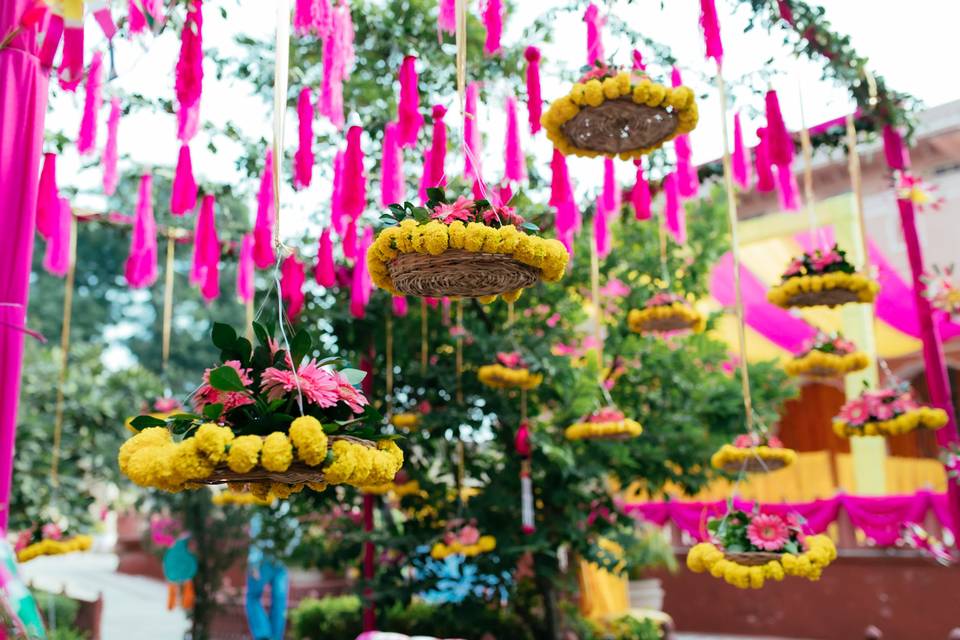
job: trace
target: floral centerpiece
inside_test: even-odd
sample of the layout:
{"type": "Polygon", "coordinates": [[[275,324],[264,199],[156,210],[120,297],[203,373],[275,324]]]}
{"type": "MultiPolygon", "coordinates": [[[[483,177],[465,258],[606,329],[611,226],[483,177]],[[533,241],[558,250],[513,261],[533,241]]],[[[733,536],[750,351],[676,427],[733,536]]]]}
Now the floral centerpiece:
{"type": "Polygon", "coordinates": [[[837,334],[828,335],[819,331],[815,338],[805,343],[801,353],[786,363],[784,369],[790,376],[800,376],[804,375],[822,378],[842,376],[848,373],[865,369],[869,363],[869,358],[865,353],[857,351],[854,343],[837,334]]]}
{"type": "Polygon", "coordinates": [[[530,390],[539,386],[543,378],[542,374],[530,372],[519,352],[499,352],[497,356],[497,363],[480,367],[478,371],[478,378],[481,383],[489,387],[499,389],[519,389],[530,390]]]}
{"type": "Polygon", "coordinates": [[[732,444],[724,444],[711,458],[711,465],[715,468],[724,470],[732,473],[736,473],[742,470],[748,472],[764,472],[776,470],[792,464],[796,461],[796,452],[783,446],[782,442],[776,437],[765,432],[756,432],[737,436],[732,444]]]}
{"type": "Polygon", "coordinates": [[[459,555],[471,557],[492,551],[496,548],[496,537],[489,535],[481,535],[474,523],[463,525],[458,531],[449,531],[444,535],[443,540],[434,544],[430,553],[431,557],[436,560],[441,560],[454,555],[459,555]]]}
{"type": "Polygon", "coordinates": [[[705,321],[701,314],[690,305],[684,296],[668,292],[659,292],[647,300],[642,310],[632,309],[628,314],[627,320],[630,330],[637,333],[650,332],[665,332],[687,330],[699,332],[705,328],[705,321]]]}
{"type": "Polygon", "coordinates": [[[836,557],[836,548],[830,538],[824,535],[805,535],[803,529],[804,521],[799,515],[789,514],[784,517],[770,513],[761,513],[758,507],[750,513],[732,507],[723,518],[711,518],[706,525],[712,540],[694,546],[688,553],[686,561],[689,569],[697,573],[707,572],[741,589],[762,588],[767,580],[781,581],[785,576],[803,577],[815,582],[823,571],[836,557]]]}
{"type": "Polygon", "coordinates": [[[374,284],[396,295],[407,294],[422,297],[468,297],[490,303],[498,294],[508,301],[515,301],[524,289],[543,279],[549,282],[560,281],[570,256],[561,242],[527,234],[539,231],[535,224],[525,221],[512,207],[461,197],[450,203],[441,188],[427,189],[429,199],[424,207],[408,203],[390,205],[389,211],[380,218],[385,226],[367,252],[367,263],[374,284]]]}
{"type": "Polygon", "coordinates": [[[605,156],[624,160],[635,159],[650,153],[677,136],[688,133],[697,126],[698,110],[693,90],[684,86],[671,88],[652,81],[644,74],[598,63],[595,67],[589,67],[568,94],[554,101],[541,120],[549,139],[561,154],[587,157],[605,156]]]}
{"type": "Polygon", "coordinates": [[[16,539],[14,546],[18,562],[26,562],[41,556],[57,555],[88,550],[92,547],[93,539],[87,535],[80,535],[66,536],[64,532],[65,528],[53,522],[47,522],[42,524],[38,523],[29,529],[20,532],[16,539]]]}
{"type": "Polygon", "coordinates": [[[938,408],[920,406],[913,398],[908,386],[902,384],[897,386],[876,391],[864,391],[859,397],[848,401],[841,409],[833,424],[834,432],[841,437],[869,435],[895,435],[907,433],[921,427],[932,429],[940,429],[949,421],[946,412],[938,408]]]}
{"type": "Polygon", "coordinates": [[[591,414],[582,420],[567,427],[565,431],[565,437],[569,440],[594,439],[627,439],[639,436],[642,432],[642,426],[637,422],[624,416],[622,412],[614,407],[605,407],[591,414]]]}
{"type": "Polygon", "coordinates": [[[835,244],[830,250],[825,252],[819,249],[811,253],[805,253],[793,260],[783,274],[781,283],[771,288],[767,293],[767,300],[783,308],[817,306],[822,305],[832,307],[852,302],[872,303],[879,289],[879,284],[864,275],[856,272],[855,267],[846,259],[846,253],[835,244]]]}
{"type": "Polygon", "coordinates": [[[119,467],[135,484],[174,492],[210,484],[229,483],[234,491],[246,490],[263,499],[270,494],[283,499],[307,486],[320,492],[329,484],[362,485],[390,481],[402,466],[403,454],[391,437],[379,434],[381,418],[357,387],[365,373],[354,369],[335,370],[336,359],[317,360],[306,357],[313,349],[312,337],[303,329],[294,335],[285,351],[273,337],[273,329],[254,322],[259,345],[255,348],[228,325],[215,323],[212,332],[213,343],[221,350],[221,366],[205,371],[202,384],[193,394],[194,413],[178,413],[163,419],[143,414],[131,422],[139,432],[120,447],[119,467]]]}

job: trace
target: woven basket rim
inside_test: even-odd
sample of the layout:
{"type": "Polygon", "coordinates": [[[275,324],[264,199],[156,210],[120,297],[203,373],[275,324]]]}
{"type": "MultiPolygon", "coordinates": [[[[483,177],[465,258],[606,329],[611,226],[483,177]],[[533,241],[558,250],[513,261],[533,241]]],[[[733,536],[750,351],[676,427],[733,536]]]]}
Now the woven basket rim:
{"type": "Polygon", "coordinates": [[[859,294],[851,289],[843,287],[837,287],[832,289],[824,290],[817,292],[807,291],[795,293],[788,299],[787,304],[793,307],[803,307],[824,306],[833,307],[860,301],[859,294]]]}
{"type": "Polygon", "coordinates": [[[662,318],[651,318],[637,321],[633,323],[635,332],[665,332],[685,330],[692,330],[696,325],[698,321],[689,320],[678,315],[662,318]]]}
{"type": "Polygon", "coordinates": [[[752,473],[763,473],[775,471],[783,468],[787,466],[786,462],[779,458],[763,459],[762,463],[754,455],[743,462],[737,463],[730,462],[723,465],[723,470],[732,473],[738,473],[742,470],[752,473]]]}
{"type": "Polygon", "coordinates": [[[578,149],[608,154],[615,154],[657,147],[669,139],[679,127],[678,114],[663,107],[651,107],[645,104],[636,104],[629,95],[614,99],[608,99],[597,106],[582,106],[579,112],[560,126],[560,130],[570,143],[578,149]],[[635,128],[630,130],[631,123],[635,128]]]}
{"type": "Polygon", "coordinates": [[[503,294],[534,286],[541,278],[541,270],[518,261],[510,255],[468,251],[461,249],[448,249],[440,254],[402,253],[388,263],[387,268],[394,287],[402,293],[413,296],[441,298],[445,297],[476,298],[503,294]]]}
{"type": "Polygon", "coordinates": [[[782,554],[771,552],[724,552],[725,559],[741,565],[754,566],[759,566],[764,565],[772,561],[779,561],[782,554]]]}

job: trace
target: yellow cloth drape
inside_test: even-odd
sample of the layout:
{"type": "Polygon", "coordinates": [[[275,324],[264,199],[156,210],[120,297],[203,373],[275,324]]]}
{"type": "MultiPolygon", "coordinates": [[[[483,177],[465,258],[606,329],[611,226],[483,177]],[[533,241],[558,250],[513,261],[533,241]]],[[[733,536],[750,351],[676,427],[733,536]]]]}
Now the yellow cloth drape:
{"type": "MultiPolygon", "coordinates": [[[[629,607],[628,592],[628,580],[626,575],[620,576],[605,570],[596,564],[580,560],[579,580],[581,601],[580,605],[581,613],[586,617],[593,620],[599,620],[626,613],[629,607]]],[[[622,555],[623,551],[619,545],[608,540],[600,540],[599,545],[606,550],[617,555],[622,555]]]]}
{"type": "MultiPolygon", "coordinates": [[[[945,492],[947,479],[943,466],[938,460],[901,457],[887,457],[885,461],[886,487],[886,495],[902,495],[915,493],[920,490],[930,490],[936,492],[945,492]]],[[[850,454],[836,454],[837,483],[840,489],[850,492],[854,484],[852,457],[850,454]]]]}

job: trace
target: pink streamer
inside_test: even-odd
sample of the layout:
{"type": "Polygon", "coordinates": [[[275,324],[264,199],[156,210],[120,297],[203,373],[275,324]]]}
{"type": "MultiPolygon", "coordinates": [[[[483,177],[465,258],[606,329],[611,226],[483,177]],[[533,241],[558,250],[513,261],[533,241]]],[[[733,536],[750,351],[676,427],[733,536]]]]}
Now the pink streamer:
{"type": "Polygon", "coordinates": [[[598,7],[591,2],[586,9],[583,19],[587,26],[587,65],[593,67],[598,63],[605,63],[605,58],[604,48],[602,40],[602,29],[605,23],[605,19],[600,14],[598,7]]]}
{"type": "Polygon", "coordinates": [[[636,175],[635,184],[632,190],[630,199],[635,211],[636,220],[646,220],[650,219],[652,215],[651,206],[651,197],[650,188],[644,174],[643,164],[641,158],[634,161],[636,168],[636,175]]]}
{"type": "Polygon", "coordinates": [[[255,268],[253,256],[255,240],[252,233],[245,233],[242,238],[237,270],[236,290],[238,299],[242,302],[246,303],[254,301],[255,287],[255,268]]]}
{"type": "Polygon", "coordinates": [[[154,283],[157,277],[157,243],[156,236],[157,230],[153,212],[152,197],[152,176],[144,173],[140,181],[133,232],[131,238],[130,251],[125,266],[125,276],[129,285],[134,288],[141,288],[148,287],[154,283]]]}
{"type": "Polygon", "coordinates": [[[634,49],[632,53],[632,66],[634,70],[645,71],[646,69],[646,64],[644,63],[641,51],[638,49],[634,49]]]}
{"type": "Polygon", "coordinates": [[[523,152],[521,146],[520,134],[518,120],[516,99],[512,96],[508,96],[506,100],[506,119],[505,168],[505,177],[507,181],[520,182],[525,179],[525,165],[523,152]]]}
{"type": "Polygon", "coordinates": [[[351,291],[350,310],[352,316],[359,319],[365,317],[365,308],[369,301],[372,289],[372,283],[367,270],[367,262],[363,258],[373,241],[373,227],[367,227],[360,242],[357,252],[361,258],[357,260],[354,267],[351,291]]]}
{"type": "Polygon", "coordinates": [[[314,165],[314,154],[312,149],[313,137],[313,120],[315,112],[311,97],[311,90],[307,87],[303,87],[299,95],[297,108],[299,124],[299,146],[294,158],[294,184],[296,189],[303,189],[309,187],[312,181],[312,176],[314,165]]]}
{"type": "Polygon", "coordinates": [[[677,165],[676,170],[679,195],[684,199],[689,199],[694,198],[698,195],[699,189],[699,179],[696,167],[692,164],[692,151],[688,135],[684,134],[676,137],[674,142],[677,159],[677,165]]]}
{"type": "Polygon", "coordinates": [[[323,77],[318,108],[318,112],[329,119],[336,128],[341,129],[344,125],[343,84],[349,77],[354,60],[354,28],[348,4],[345,1],[332,10],[332,24],[330,34],[324,41],[323,56],[323,77]]]}
{"type": "Polygon", "coordinates": [[[349,260],[353,260],[357,258],[358,254],[357,237],[357,225],[355,220],[350,220],[346,226],[342,240],[342,250],[345,258],[349,260]]]}
{"type": "Polygon", "coordinates": [[[280,284],[281,297],[286,306],[286,314],[292,321],[296,321],[303,307],[305,300],[303,289],[305,281],[305,271],[303,263],[299,261],[296,254],[291,254],[281,263],[280,284]]]}
{"type": "Polygon", "coordinates": [[[85,102],[77,142],[77,151],[82,156],[90,155],[96,149],[97,125],[97,115],[102,105],[102,54],[98,51],[93,54],[87,74],[85,102]]]}
{"type": "Polygon", "coordinates": [[[766,136],[767,150],[771,164],[781,167],[788,167],[792,162],[794,155],[794,144],[793,139],[786,127],[781,111],[777,94],[775,90],[769,90],[765,95],[767,124],[766,129],[766,136]]]}
{"type": "Polygon", "coordinates": [[[64,23],[62,16],[51,13],[45,29],[41,48],[39,53],[39,57],[41,65],[44,69],[51,69],[53,65],[53,59],[63,37],[64,23]]]}
{"type": "Polygon", "coordinates": [[[528,46],[525,50],[524,55],[527,62],[526,79],[528,120],[531,135],[536,134],[541,129],[542,103],[540,72],[539,68],[541,56],[539,49],[534,46],[528,46]]]}
{"type": "Polygon", "coordinates": [[[445,32],[451,34],[455,33],[456,27],[456,0],[439,0],[438,15],[438,22],[437,20],[438,32],[441,34],[445,32]]]}
{"type": "Polygon", "coordinates": [[[194,245],[193,262],[190,277],[190,283],[200,288],[203,297],[208,303],[219,296],[219,269],[220,247],[215,224],[215,200],[213,195],[208,194],[204,196],[196,223],[194,235],[194,245]]]}
{"type": "Polygon", "coordinates": [[[486,31],[486,35],[484,47],[484,51],[486,55],[492,55],[498,53],[501,48],[501,40],[503,25],[503,16],[504,10],[502,0],[485,0],[483,15],[483,20],[486,31]]]}
{"type": "Polygon", "coordinates": [[[318,245],[318,252],[317,265],[315,271],[315,281],[321,286],[327,288],[333,287],[337,283],[333,252],[333,246],[331,238],[331,232],[328,227],[321,234],[318,245]]]}
{"type": "Polygon", "coordinates": [[[610,247],[607,220],[607,215],[598,209],[595,214],[593,222],[594,222],[593,231],[597,253],[600,258],[605,258],[610,252],[610,247]]]}
{"type": "Polygon", "coordinates": [[[188,212],[193,211],[197,203],[197,185],[193,174],[191,152],[188,144],[182,144],[179,151],[178,160],[172,185],[170,207],[172,215],[181,216],[188,212]]]}
{"type": "Polygon", "coordinates": [[[49,241],[57,227],[61,206],[56,174],[56,165],[57,155],[53,153],[45,153],[39,180],[38,189],[36,215],[36,227],[39,234],[49,241]]]}
{"type": "Polygon", "coordinates": [[[573,193],[570,180],[565,156],[554,148],[551,164],[552,175],[551,188],[551,192],[549,203],[553,207],[573,200],[573,193]]]}
{"type": "Polygon", "coordinates": [[[265,165],[259,188],[257,214],[253,230],[254,242],[254,262],[258,268],[263,269],[273,265],[275,259],[273,241],[275,218],[276,214],[275,210],[273,180],[273,155],[272,150],[268,149],[266,154],[265,165]]]}
{"type": "Polygon", "coordinates": [[[446,125],[443,119],[447,110],[441,105],[435,105],[432,110],[433,124],[433,130],[432,141],[429,153],[425,158],[425,165],[427,169],[425,187],[445,186],[447,182],[445,172],[445,165],[447,146],[447,134],[446,125]]]}
{"type": "Polygon", "coordinates": [[[115,97],[111,101],[111,108],[107,123],[107,138],[102,157],[103,165],[103,177],[102,184],[105,195],[112,196],[115,192],[119,181],[118,172],[118,127],[121,114],[120,99],[115,97]]]}
{"type": "Polygon", "coordinates": [[[700,16],[700,25],[703,31],[705,40],[706,58],[713,58],[719,66],[722,62],[723,49],[718,18],[714,0],[700,0],[701,11],[700,16]]]}
{"type": "Polygon", "coordinates": [[[883,143],[885,158],[889,167],[894,170],[904,170],[910,165],[909,152],[903,142],[903,140],[898,131],[892,125],[885,125],[883,129],[883,143]]]}
{"type": "Polygon", "coordinates": [[[343,162],[343,181],[341,194],[342,210],[343,215],[354,221],[361,215],[366,206],[366,176],[363,162],[364,158],[361,144],[362,128],[358,126],[351,126],[347,133],[347,144],[343,162]]]}
{"type": "Polygon", "coordinates": [[[408,313],[408,304],[405,296],[392,296],[392,311],[395,317],[405,317],[408,313]]]}
{"type": "Polygon", "coordinates": [[[750,166],[751,162],[750,151],[744,144],[740,113],[734,115],[734,147],[732,157],[732,167],[733,179],[740,188],[744,190],[749,190],[751,186],[751,177],[750,166]]]}
{"type": "Polygon", "coordinates": [[[66,276],[70,262],[71,225],[72,211],[69,201],[65,198],[59,198],[57,204],[57,211],[51,236],[47,241],[43,264],[44,268],[50,273],[59,277],[66,276]]]}
{"type": "Polygon", "coordinates": [[[767,128],[758,128],[757,133],[759,140],[758,144],[755,148],[755,167],[757,175],[757,191],[765,193],[775,190],[775,182],[772,164],[768,153],[767,132],[767,128]]]}
{"type": "Polygon", "coordinates": [[[399,71],[400,93],[398,105],[399,140],[401,147],[412,148],[416,145],[419,132],[424,123],[424,119],[419,110],[420,100],[416,67],[416,57],[408,54],[403,60],[399,71]]]}
{"type": "Polygon", "coordinates": [[[331,29],[332,11],[329,0],[297,0],[295,5],[294,22],[294,31],[299,35],[306,35],[312,33],[323,39],[328,37],[331,29]]]}
{"type": "Polygon", "coordinates": [[[333,176],[330,209],[331,207],[331,218],[333,230],[339,235],[343,235],[346,222],[342,205],[342,198],[344,175],[344,164],[345,154],[343,150],[338,150],[334,156],[333,167],[333,176]]]}
{"type": "Polygon", "coordinates": [[[404,198],[403,158],[398,139],[398,123],[392,122],[386,125],[383,137],[383,145],[381,165],[381,205],[385,208],[392,204],[402,202],[404,198]]]}
{"type": "Polygon", "coordinates": [[[149,16],[151,20],[156,21],[161,20],[163,15],[162,0],[129,0],[128,5],[128,26],[131,34],[138,34],[143,32],[149,27],[146,16],[140,9],[141,5],[149,16]]]}
{"type": "Polygon", "coordinates": [[[482,179],[480,162],[481,148],[482,143],[480,130],[478,124],[478,102],[479,86],[477,82],[472,82],[467,85],[464,110],[465,114],[464,131],[465,159],[464,178],[469,181],[482,179]]]}
{"type": "Polygon", "coordinates": [[[680,201],[677,183],[677,179],[675,173],[670,173],[663,180],[663,188],[665,199],[665,224],[667,229],[678,243],[682,245],[685,244],[687,238],[685,210],[680,201]]]}
{"type": "Polygon", "coordinates": [[[203,23],[202,8],[202,0],[191,0],[182,32],[180,53],[175,72],[175,90],[178,103],[178,138],[184,142],[189,142],[196,134],[199,127],[199,108],[202,91],[203,73],[202,27],[203,23]]]}
{"type": "Polygon", "coordinates": [[[557,230],[557,239],[561,241],[567,249],[569,253],[573,254],[574,246],[574,235],[581,224],[579,211],[575,202],[573,200],[561,203],[555,207],[556,212],[555,223],[557,230]]]}
{"type": "Polygon", "coordinates": [[[798,185],[795,177],[790,167],[776,167],[779,202],[782,209],[786,211],[799,211],[801,208],[801,204],[798,185]]]}
{"type": "Polygon", "coordinates": [[[423,161],[423,165],[421,173],[421,177],[418,190],[418,196],[422,204],[426,204],[429,198],[428,198],[426,190],[430,187],[431,169],[431,153],[429,149],[424,152],[423,161]]]}
{"type": "Polygon", "coordinates": [[[83,76],[84,48],[84,33],[82,23],[78,25],[66,22],[63,34],[63,51],[59,73],[60,86],[66,91],[75,92],[83,76]]]}
{"type": "Polygon", "coordinates": [[[598,211],[602,212],[604,216],[618,213],[621,207],[622,193],[616,177],[616,171],[613,159],[609,158],[604,158],[604,169],[603,186],[600,199],[598,203],[598,211]]]}

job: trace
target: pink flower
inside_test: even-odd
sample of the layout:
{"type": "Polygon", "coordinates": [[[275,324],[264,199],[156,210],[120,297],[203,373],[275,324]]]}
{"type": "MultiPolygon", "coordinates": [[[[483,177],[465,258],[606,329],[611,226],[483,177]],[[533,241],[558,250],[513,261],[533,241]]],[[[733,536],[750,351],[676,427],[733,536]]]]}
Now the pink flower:
{"type": "Polygon", "coordinates": [[[777,437],[772,435],[767,437],[767,446],[771,448],[783,448],[783,444],[781,440],[777,437]]]}
{"type": "Polygon", "coordinates": [[[497,352],[497,361],[504,366],[513,369],[518,368],[522,368],[524,364],[521,354],[515,351],[513,352],[497,352]]]}
{"type": "Polygon", "coordinates": [[[516,213],[516,208],[507,206],[494,207],[484,212],[483,219],[484,223],[491,226],[495,223],[502,225],[512,225],[519,226],[524,223],[524,219],[516,213]]]}
{"type": "Polygon", "coordinates": [[[747,536],[751,544],[762,550],[769,551],[778,551],[789,541],[789,531],[786,523],[778,516],[771,514],[762,514],[753,517],[747,528],[747,536]]]}
{"type": "Polygon", "coordinates": [[[31,532],[28,530],[26,531],[21,531],[17,536],[14,547],[15,551],[19,551],[29,546],[32,536],[31,532]]]}
{"type": "Polygon", "coordinates": [[[430,402],[426,400],[423,400],[417,405],[418,409],[421,414],[426,415],[430,413],[432,409],[430,402]]]}
{"type": "Polygon", "coordinates": [[[624,420],[624,413],[613,407],[605,407],[595,412],[588,417],[588,422],[619,422],[624,420]]]}
{"type": "Polygon", "coordinates": [[[446,203],[437,205],[431,215],[432,218],[439,219],[446,224],[450,224],[455,221],[468,222],[473,213],[474,201],[461,196],[452,204],[446,203]]]}
{"type": "Polygon", "coordinates": [[[839,415],[841,420],[851,425],[856,426],[862,425],[870,419],[870,413],[865,402],[861,399],[854,399],[845,404],[841,409],[839,415]]]}
{"type": "MultiPolygon", "coordinates": [[[[221,403],[225,412],[241,406],[253,404],[254,400],[245,392],[227,392],[214,389],[209,383],[209,376],[212,369],[207,369],[203,376],[203,383],[193,395],[192,401],[196,410],[201,411],[206,406],[213,404],[221,403]]],[[[247,370],[243,369],[239,361],[233,360],[225,362],[223,366],[229,366],[236,371],[243,385],[247,387],[253,383],[247,370]]]]}
{"type": "Polygon", "coordinates": [[[41,532],[44,539],[59,540],[62,538],[62,532],[58,525],[52,523],[48,523],[42,526],[41,532]]]}
{"type": "Polygon", "coordinates": [[[561,319],[560,313],[556,313],[546,319],[546,325],[552,328],[557,326],[561,319]]]}
{"type": "Polygon", "coordinates": [[[308,362],[299,368],[296,374],[291,370],[283,370],[272,367],[265,370],[261,378],[261,391],[266,394],[268,400],[272,401],[297,392],[298,384],[303,396],[308,402],[323,408],[333,407],[338,402],[339,396],[338,391],[339,383],[337,374],[319,367],[313,358],[308,362]]]}
{"type": "Polygon", "coordinates": [[[659,306],[664,306],[673,304],[675,302],[684,302],[683,297],[677,294],[666,292],[660,292],[651,297],[645,304],[645,307],[649,308],[659,306]]]}
{"type": "Polygon", "coordinates": [[[832,250],[824,254],[820,254],[819,252],[812,257],[812,263],[813,269],[817,272],[823,272],[828,267],[833,264],[840,263],[841,261],[839,254],[832,250]]]}
{"type": "Polygon", "coordinates": [[[472,545],[477,543],[480,537],[479,531],[475,526],[468,525],[461,527],[458,538],[462,545],[472,545]]]}
{"type": "Polygon", "coordinates": [[[354,413],[359,414],[363,412],[363,407],[367,405],[368,401],[362,393],[352,385],[341,374],[336,374],[339,381],[339,399],[349,406],[354,413]]]}
{"type": "Polygon", "coordinates": [[[797,531],[801,530],[806,521],[803,517],[798,514],[794,512],[791,512],[786,515],[785,519],[788,527],[797,531]]]}
{"type": "Polygon", "coordinates": [[[894,410],[891,404],[876,396],[867,396],[863,398],[865,406],[871,417],[881,421],[891,419],[894,415],[894,410]]]}
{"type": "Polygon", "coordinates": [[[176,398],[157,398],[154,404],[154,410],[158,412],[167,413],[179,410],[181,406],[179,402],[176,398]]]}
{"type": "Polygon", "coordinates": [[[734,439],[733,445],[738,448],[750,448],[756,446],[758,443],[758,438],[752,434],[741,434],[734,439]]]}
{"type": "Polygon", "coordinates": [[[600,294],[605,297],[623,297],[629,294],[631,289],[618,278],[614,277],[609,280],[605,286],[600,289],[600,294]]]}
{"type": "Polygon", "coordinates": [[[803,272],[804,266],[804,262],[802,258],[795,258],[792,260],[783,274],[784,277],[794,276],[799,274],[803,272]]]}

